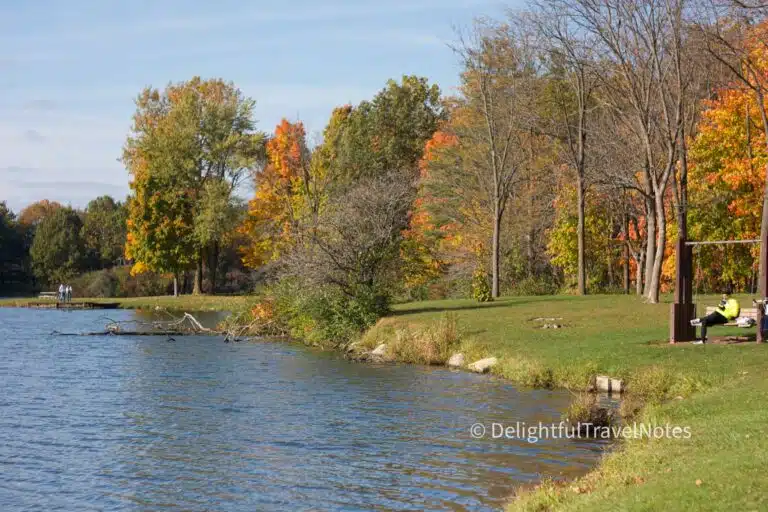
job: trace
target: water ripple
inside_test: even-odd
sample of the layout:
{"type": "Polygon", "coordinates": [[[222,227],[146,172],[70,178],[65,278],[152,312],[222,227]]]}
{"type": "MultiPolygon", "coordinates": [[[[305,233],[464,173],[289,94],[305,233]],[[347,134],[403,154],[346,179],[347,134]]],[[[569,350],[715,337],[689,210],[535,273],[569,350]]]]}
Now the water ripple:
{"type": "MultiPolygon", "coordinates": [[[[535,480],[544,475],[556,478],[579,475],[595,463],[605,446],[599,443],[548,440],[533,444],[522,441],[471,440],[468,429],[474,423],[557,422],[568,402],[568,394],[545,391],[520,391],[501,381],[480,376],[412,366],[367,366],[347,362],[335,355],[283,344],[265,343],[226,345],[214,339],[189,337],[170,344],[161,339],[112,337],[53,337],[51,331],[94,331],[103,323],[98,312],[68,312],[0,309],[0,385],[5,392],[0,400],[0,510],[281,510],[290,509],[349,510],[372,509],[499,510],[516,484],[535,480]]],[[[112,316],[127,320],[132,312],[115,312],[112,316]]]]}

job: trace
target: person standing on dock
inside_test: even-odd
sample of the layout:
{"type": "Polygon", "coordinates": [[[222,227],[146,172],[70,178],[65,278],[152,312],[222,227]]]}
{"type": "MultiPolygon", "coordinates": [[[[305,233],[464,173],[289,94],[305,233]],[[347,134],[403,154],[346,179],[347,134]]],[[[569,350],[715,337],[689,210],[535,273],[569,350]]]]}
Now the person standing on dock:
{"type": "Polygon", "coordinates": [[[66,290],[67,296],[67,302],[71,302],[72,298],[72,289],[71,285],[67,285],[67,292],[66,290]]]}
{"type": "Polygon", "coordinates": [[[65,288],[63,284],[64,283],[60,284],[58,291],[58,300],[61,302],[63,302],[65,298],[65,288]]]}

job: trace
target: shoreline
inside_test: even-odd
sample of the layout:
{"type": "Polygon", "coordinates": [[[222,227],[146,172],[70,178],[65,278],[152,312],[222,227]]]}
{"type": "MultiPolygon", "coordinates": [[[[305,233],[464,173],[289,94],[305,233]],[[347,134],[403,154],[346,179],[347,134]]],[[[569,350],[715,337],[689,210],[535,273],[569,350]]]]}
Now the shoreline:
{"type": "MultiPolygon", "coordinates": [[[[605,374],[621,378],[629,386],[622,399],[628,420],[642,424],[685,428],[690,434],[689,438],[634,439],[624,438],[614,440],[614,447],[582,477],[556,482],[551,479],[517,487],[506,510],[594,510],[597,506],[604,509],[645,510],[649,508],[690,508],[715,509],[741,502],[746,510],[768,506],[768,497],[761,490],[758,474],[747,469],[766,463],[768,456],[761,455],[768,446],[768,413],[754,406],[768,399],[768,388],[765,383],[768,353],[755,343],[699,347],[690,344],[668,345],[664,339],[668,304],[653,306],[653,324],[647,328],[650,336],[641,331],[627,335],[628,326],[621,317],[615,328],[603,326],[597,317],[583,321],[568,310],[562,311],[564,325],[557,329],[530,326],[537,317],[525,315],[514,330],[497,332],[489,328],[475,329],[499,315],[492,308],[505,306],[479,305],[457,300],[459,308],[447,302],[445,309],[412,305],[413,315],[404,310],[382,319],[352,345],[357,359],[393,339],[424,344],[424,339],[439,339],[446,312],[457,314],[459,325],[467,321],[457,345],[430,361],[419,361],[418,353],[394,350],[383,358],[395,362],[447,365],[447,358],[460,351],[466,355],[460,371],[468,371],[467,364],[492,356],[499,360],[488,372],[522,388],[564,389],[573,392],[588,392],[596,375],[605,374]],[[576,343],[597,323],[599,335],[594,345],[606,345],[611,338],[621,339],[644,357],[632,362],[634,355],[615,351],[609,355],[576,349],[580,357],[569,358],[544,350],[536,354],[539,342],[576,343]],[[514,336],[521,347],[504,347],[504,338],[514,336]],[[743,416],[758,416],[762,421],[742,421],[743,416]],[[730,453],[717,460],[712,453],[718,451],[730,453]],[[723,466],[727,466],[729,478],[723,478],[723,466]],[[533,340],[534,331],[545,335],[533,340]],[[487,312],[489,318],[473,318],[487,312]],[[697,362],[707,360],[704,368],[697,362]]],[[[552,302],[611,302],[612,297],[586,299],[549,297],[552,302]]],[[[508,300],[522,309],[542,310],[514,297],[508,300]]],[[[632,298],[615,299],[634,305],[632,298]]]]}
{"type": "MultiPolygon", "coordinates": [[[[768,350],[754,343],[696,346],[685,344],[670,346],[664,340],[666,335],[669,304],[648,305],[633,297],[620,296],[556,297],[509,297],[486,305],[467,300],[421,302],[397,305],[392,315],[383,318],[352,344],[332,348],[356,360],[385,342],[396,349],[386,356],[392,362],[444,365],[454,352],[464,352],[466,364],[491,356],[499,360],[489,373],[521,387],[584,391],[594,375],[604,374],[623,379],[629,389],[624,398],[638,423],[687,427],[693,432],[690,439],[621,439],[585,476],[556,483],[548,478],[535,485],[520,485],[513,495],[507,510],[593,510],[597,507],[610,510],[687,509],[759,509],[768,507],[768,496],[763,488],[764,468],[768,466],[768,413],[763,406],[768,399],[768,350]],[[545,329],[534,321],[555,311],[563,328],[545,329]],[[446,319],[455,316],[454,326],[446,319]]],[[[144,309],[169,303],[193,311],[192,302],[171,298],[126,299],[120,306],[127,309],[144,309]]],[[[246,304],[249,298],[229,297],[227,308],[221,298],[199,297],[193,302],[209,303],[197,310],[222,311],[246,304]]]]}

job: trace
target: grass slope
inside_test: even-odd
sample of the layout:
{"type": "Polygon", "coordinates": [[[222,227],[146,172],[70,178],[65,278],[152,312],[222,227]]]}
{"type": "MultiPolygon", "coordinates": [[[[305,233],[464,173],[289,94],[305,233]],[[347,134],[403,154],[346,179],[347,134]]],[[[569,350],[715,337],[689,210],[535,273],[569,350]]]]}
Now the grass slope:
{"type": "MultiPolygon", "coordinates": [[[[467,300],[411,303],[398,306],[394,315],[381,321],[364,340],[369,346],[405,330],[412,330],[441,321],[447,311],[455,315],[464,340],[461,349],[475,358],[494,355],[501,360],[494,372],[524,384],[551,385],[583,390],[592,374],[606,374],[626,379],[632,392],[645,398],[647,404],[636,421],[691,427],[691,439],[628,440],[592,473],[577,481],[565,484],[546,483],[531,491],[525,491],[512,502],[508,510],[768,510],[768,477],[763,473],[768,464],[768,346],[749,343],[730,345],[667,345],[669,304],[647,305],[634,297],[614,296],[505,298],[486,305],[467,300]],[[563,329],[543,329],[531,318],[562,317],[563,329]]],[[[744,334],[742,329],[714,328],[709,335],[744,334]]],[[[717,297],[699,297],[700,308],[717,302],[717,297]]],[[[739,297],[743,307],[751,307],[748,297],[739,297]]]]}

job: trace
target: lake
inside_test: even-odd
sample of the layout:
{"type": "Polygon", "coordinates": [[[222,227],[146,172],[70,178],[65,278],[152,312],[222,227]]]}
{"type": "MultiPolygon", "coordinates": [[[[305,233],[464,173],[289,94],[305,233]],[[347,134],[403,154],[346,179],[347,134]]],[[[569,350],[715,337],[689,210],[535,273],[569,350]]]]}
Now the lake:
{"type": "Polygon", "coordinates": [[[528,441],[515,439],[472,439],[470,425],[500,423],[558,423],[571,398],[567,391],[523,390],[488,376],[410,365],[368,365],[350,362],[337,355],[282,342],[227,343],[212,337],[178,337],[174,342],[162,337],[60,337],[50,332],[100,331],[105,326],[104,314],[115,320],[129,320],[139,313],[127,311],[49,311],[0,308],[0,510],[223,510],[234,511],[309,510],[500,510],[516,486],[546,477],[561,478],[582,475],[595,465],[607,446],[604,442],[567,439],[528,441]]]}

